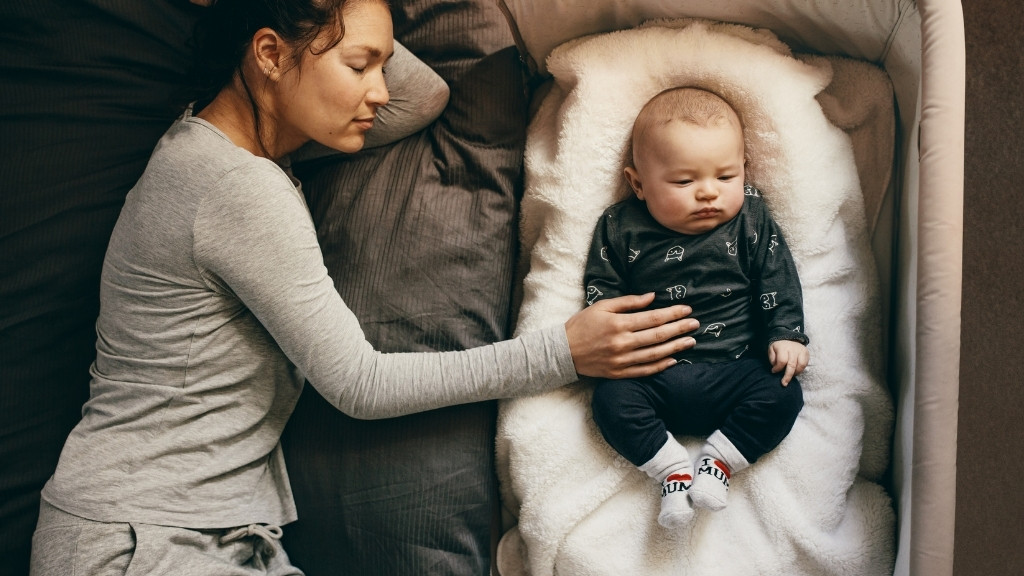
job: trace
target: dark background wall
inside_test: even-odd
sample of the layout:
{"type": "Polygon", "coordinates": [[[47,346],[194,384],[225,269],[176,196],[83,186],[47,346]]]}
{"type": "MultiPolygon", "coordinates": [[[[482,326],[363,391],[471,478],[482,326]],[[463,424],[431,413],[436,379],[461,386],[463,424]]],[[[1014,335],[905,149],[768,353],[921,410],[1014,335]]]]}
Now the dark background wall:
{"type": "Polygon", "coordinates": [[[1024,205],[1024,13],[1024,5],[1017,0],[970,0],[963,2],[967,56],[964,270],[955,549],[954,573],[958,576],[1024,574],[1024,409],[1024,205]]]}

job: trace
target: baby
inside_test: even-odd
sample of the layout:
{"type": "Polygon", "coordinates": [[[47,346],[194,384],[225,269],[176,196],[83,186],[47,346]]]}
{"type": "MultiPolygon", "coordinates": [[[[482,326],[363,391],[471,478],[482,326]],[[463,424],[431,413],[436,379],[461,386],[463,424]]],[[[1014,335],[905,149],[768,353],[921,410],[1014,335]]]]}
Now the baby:
{"type": "Polygon", "coordinates": [[[789,432],[803,404],[801,388],[795,377],[809,364],[808,339],[803,330],[802,294],[796,268],[781,232],[756,188],[746,184],[743,130],[738,115],[721,97],[697,88],[676,88],[659,93],[644,106],[633,125],[632,162],[623,172],[635,195],[607,209],[596,226],[585,272],[586,303],[627,294],[656,293],[653,307],[685,303],[702,322],[696,335],[697,345],[677,356],[678,363],[661,374],[637,380],[599,380],[593,394],[593,417],[610,446],[663,485],[659,524],[673,529],[691,520],[694,506],[718,511],[726,505],[730,478],[776,447],[789,432]],[[694,470],[687,451],[672,434],[708,435],[694,470]]]}

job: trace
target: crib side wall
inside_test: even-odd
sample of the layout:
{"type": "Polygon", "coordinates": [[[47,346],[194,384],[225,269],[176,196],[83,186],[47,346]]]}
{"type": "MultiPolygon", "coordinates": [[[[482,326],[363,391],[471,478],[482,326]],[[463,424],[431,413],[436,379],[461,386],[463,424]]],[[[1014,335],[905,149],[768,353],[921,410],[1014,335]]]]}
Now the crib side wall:
{"type": "Polygon", "coordinates": [[[916,6],[911,5],[894,32],[884,65],[893,84],[899,118],[899,129],[896,155],[898,167],[893,183],[894,195],[886,205],[891,211],[891,260],[888,270],[892,279],[890,301],[890,331],[888,377],[898,409],[893,441],[892,464],[892,492],[899,519],[897,556],[894,575],[901,576],[911,575],[910,560],[913,547],[911,526],[913,513],[912,486],[913,473],[915,397],[916,391],[915,341],[917,277],[917,239],[920,160],[919,144],[921,69],[921,21],[916,6]]]}
{"type": "Polygon", "coordinates": [[[905,295],[914,298],[906,304],[917,308],[914,329],[914,380],[911,473],[911,499],[909,563],[909,574],[946,576],[953,573],[957,431],[961,321],[965,102],[966,66],[963,14],[959,0],[920,0],[921,36],[921,82],[919,116],[920,160],[916,235],[916,290],[905,295]]]}

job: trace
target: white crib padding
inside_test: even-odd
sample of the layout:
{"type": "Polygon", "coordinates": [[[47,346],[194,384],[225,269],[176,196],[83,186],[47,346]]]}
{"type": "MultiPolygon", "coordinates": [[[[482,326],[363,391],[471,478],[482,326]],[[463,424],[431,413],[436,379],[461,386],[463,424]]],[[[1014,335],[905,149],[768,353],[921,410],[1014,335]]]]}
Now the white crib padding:
{"type": "MultiPolygon", "coordinates": [[[[883,382],[879,295],[861,191],[849,137],[827,120],[815,97],[831,82],[832,64],[824,57],[794,58],[771,32],[698,20],[656,22],[649,26],[574,40],[554,49],[546,65],[555,80],[528,129],[526,191],[522,204],[522,243],[528,261],[517,331],[528,331],[562,321],[582,307],[582,271],[594,224],[604,208],[627,193],[620,173],[633,119],[647,99],[668,86],[699,85],[721,94],[739,111],[747,129],[748,180],[760,187],[785,233],[801,274],[812,363],[801,379],[806,405],[791,433],[777,449],[734,478],[729,507],[718,513],[701,512],[691,528],[670,532],[657,525],[658,486],[609,448],[590,419],[590,387],[583,383],[543,395],[501,402],[498,426],[498,466],[505,509],[518,523],[502,540],[498,564],[503,576],[559,574],[702,574],[857,575],[893,573],[895,516],[890,500],[878,483],[887,465],[893,409],[883,382]]],[[[681,438],[694,455],[700,439],[681,438]]],[[[857,65],[843,64],[844,73],[856,73],[857,65]]]]}

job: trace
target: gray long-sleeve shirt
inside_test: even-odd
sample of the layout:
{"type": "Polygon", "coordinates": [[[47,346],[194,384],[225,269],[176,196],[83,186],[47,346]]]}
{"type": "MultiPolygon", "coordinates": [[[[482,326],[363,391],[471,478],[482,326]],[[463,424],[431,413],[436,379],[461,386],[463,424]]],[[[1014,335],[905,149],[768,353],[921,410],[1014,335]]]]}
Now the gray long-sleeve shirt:
{"type": "Polygon", "coordinates": [[[42,492],[46,501],[70,513],[100,521],[130,521],[197,528],[220,528],[255,523],[286,524],[297,517],[278,440],[306,379],[341,411],[362,418],[391,417],[447,405],[538,392],[570,382],[577,378],[562,325],[505,342],[466,351],[431,354],[382,354],[373,350],[327,274],[311,218],[300,191],[280,166],[235,146],[214,126],[187,113],[162,137],[142,178],[129,193],[109,245],[102,272],[101,310],[97,325],[97,358],[91,369],[91,394],[80,422],[68,437],[57,470],[42,492]]]}

